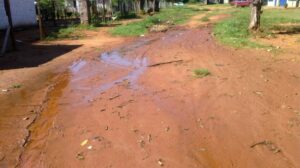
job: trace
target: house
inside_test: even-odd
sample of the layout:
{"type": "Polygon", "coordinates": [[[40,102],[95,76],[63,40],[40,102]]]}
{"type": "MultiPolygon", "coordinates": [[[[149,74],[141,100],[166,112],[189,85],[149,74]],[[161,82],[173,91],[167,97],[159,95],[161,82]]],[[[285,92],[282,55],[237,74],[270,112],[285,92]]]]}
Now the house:
{"type": "Polygon", "coordinates": [[[294,0],[268,0],[268,4],[266,5],[270,6],[274,6],[272,7],[279,6],[285,6],[287,4],[288,7],[296,7],[296,2],[298,1],[294,0]]]}
{"type": "MultiPolygon", "coordinates": [[[[14,27],[29,26],[36,25],[37,23],[36,17],[35,2],[34,0],[8,0],[10,1],[11,13],[14,27]]],[[[4,4],[4,0],[0,0],[0,29],[6,29],[8,26],[8,20],[5,9],[4,4]]]]}

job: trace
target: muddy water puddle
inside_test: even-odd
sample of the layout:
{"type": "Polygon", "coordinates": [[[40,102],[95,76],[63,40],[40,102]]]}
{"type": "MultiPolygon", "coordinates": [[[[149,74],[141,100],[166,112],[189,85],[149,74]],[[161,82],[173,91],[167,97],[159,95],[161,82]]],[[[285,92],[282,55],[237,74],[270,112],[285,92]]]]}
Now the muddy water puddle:
{"type": "Polygon", "coordinates": [[[121,48],[106,52],[102,53],[98,58],[91,60],[84,60],[82,59],[75,62],[68,68],[71,73],[70,86],[76,91],[80,94],[84,95],[84,102],[89,101],[94,99],[98,96],[119,84],[123,83],[127,83],[129,89],[135,90],[140,88],[137,81],[142,74],[146,71],[148,64],[148,59],[146,55],[147,45],[155,41],[155,39],[146,40],[144,38],[143,40],[136,42],[121,48]],[[141,48],[146,51],[140,52],[135,52],[133,51],[138,50],[141,48]]]}

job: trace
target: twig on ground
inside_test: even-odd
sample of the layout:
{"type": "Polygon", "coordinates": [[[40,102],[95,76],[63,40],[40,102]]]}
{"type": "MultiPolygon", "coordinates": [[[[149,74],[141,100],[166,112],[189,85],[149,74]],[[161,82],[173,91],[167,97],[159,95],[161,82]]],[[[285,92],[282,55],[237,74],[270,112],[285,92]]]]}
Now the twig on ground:
{"type": "Polygon", "coordinates": [[[179,62],[183,62],[183,60],[173,60],[175,61],[170,61],[157,63],[149,65],[147,66],[149,67],[153,67],[162,65],[174,63],[179,62]]]}

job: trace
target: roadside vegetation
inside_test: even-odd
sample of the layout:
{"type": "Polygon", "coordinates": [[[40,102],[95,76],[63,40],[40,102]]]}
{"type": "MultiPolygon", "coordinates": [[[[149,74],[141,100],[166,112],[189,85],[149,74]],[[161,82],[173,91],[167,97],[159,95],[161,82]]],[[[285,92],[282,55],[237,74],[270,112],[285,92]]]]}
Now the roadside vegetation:
{"type": "Polygon", "coordinates": [[[83,35],[82,31],[85,30],[96,30],[96,28],[98,28],[93,25],[72,25],[64,28],[59,28],[58,30],[54,31],[53,31],[44,39],[46,40],[50,40],[67,39],[79,39],[85,36],[83,35]]]}
{"type": "Polygon", "coordinates": [[[233,10],[228,10],[232,17],[219,22],[216,24],[213,30],[216,37],[219,40],[223,43],[235,47],[239,48],[243,47],[250,48],[259,48],[272,47],[266,45],[260,44],[250,39],[256,36],[261,37],[275,37],[277,32],[295,33],[300,32],[300,27],[292,24],[300,23],[300,17],[298,9],[265,9],[262,14],[260,31],[253,34],[248,31],[249,19],[250,8],[237,8],[233,10]]]}
{"type": "Polygon", "coordinates": [[[159,24],[172,25],[181,24],[188,20],[191,16],[195,14],[199,14],[199,12],[204,12],[207,10],[203,9],[198,9],[187,7],[171,7],[173,8],[169,8],[163,9],[158,13],[152,16],[147,17],[141,21],[130,23],[126,25],[122,25],[115,28],[111,30],[112,35],[129,36],[135,36],[142,35],[147,33],[149,28],[154,25],[161,25],[159,24]]]}

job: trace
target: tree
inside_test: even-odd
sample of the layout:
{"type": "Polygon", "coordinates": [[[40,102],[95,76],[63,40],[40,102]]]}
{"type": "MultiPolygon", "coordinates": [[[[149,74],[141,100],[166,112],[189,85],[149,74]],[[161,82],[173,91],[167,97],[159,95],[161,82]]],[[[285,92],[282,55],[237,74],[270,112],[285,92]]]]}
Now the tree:
{"type": "Polygon", "coordinates": [[[90,11],[90,7],[89,0],[79,0],[79,6],[80,10],[79,8],[80,14],[80,20],[81,24],[90,24],[91,20],[90,11]]]}
{"type": "Polygon", "coordinates": [[[257,31],[260,27],[260,16],[262,12],[261,7],[262,9],[262,0],[254,0],[251,5],[251,14],[250,19],[249,30],[253,31],[257,31]]]}
{"type": "Polygon", "coordinates": [[[141,4],[141,0],[134,0],[134,8],[136,13],[140,13],[141,7],[140,9],[141,4]]]}
{"type": "Polygon", "coordinates": [[[155,0],[154,4],[155,2],[154,6],[154,10],[155,12],[159,12],[160,8],[160,4],[159,6],[160,2],[160,0],[155,0]]]}
{"type": "Polygon", "coordinates": [[[297,0],[296,3],[296,7],[299,7],[300,0],[297,0]]]}

